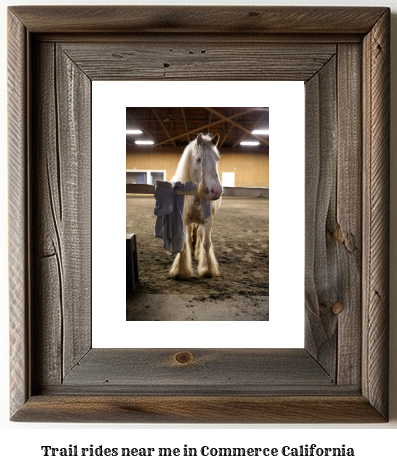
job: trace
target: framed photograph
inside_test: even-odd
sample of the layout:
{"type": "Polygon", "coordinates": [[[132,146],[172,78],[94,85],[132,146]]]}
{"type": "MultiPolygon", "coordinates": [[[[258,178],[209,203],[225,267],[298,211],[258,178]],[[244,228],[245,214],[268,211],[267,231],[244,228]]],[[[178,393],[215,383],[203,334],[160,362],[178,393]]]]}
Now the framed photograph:
{"type": "MultiPolygon", "coordinates": [[[[26,422],[271,423],[380,423],[388,420],[389,128],[389,8],[377,7],[301,7],[96,6],[18,7],[8,9],[9,167],[11,420],[26,422]],[[93,120],[92,91],[96,81],[138,82],[220,81],[260,82],[303,81],[305,93],[305,160],[304,193],[304,287],[293,308],[270,304],[270,318],[282,318],[286,308],[305,318],[303,348],[268,348],[267,343],[251,348],[193,346],[183,338],[170,347],[93,347],[92,339],[93,300],[92,295],[93,261],[92,246],[98,232],[92,228],[92,144],[93,120]]],[[[289,282],[279,287],[288,299],[292,294],[289,282]]],[[[291,245],[297,244],[292,223],[288,238],[291,245]]],[[[282,259],[285,270],[295,261],[282,259]]]]}
{"type": "MultiPolygon", "coordinates": [[[[163,83],[165,87],[156,87],[156,82],[131,82],[131,91],[143,84],[146,92],[142,94],[143,102],[153,95],[161,93],[156,105],[126,107],[126,191],[126,230],[136,247],[132,253],[139,255],[136,271],[130,255],[127,267],[139,274],[139,282],[131,274],[127,290],[126,319],[135,323],[149,321],[189,321],[210,322],[206,329],[215,331],[218,321],[268,321],[269,307],[269,106],[245,107],[231,105],[233,91],[240,91],[248,102],[248,94],[255,94],[253,100],[264,102],[259,92],[267,85],[263,82],[255,82],[256,92],[248,92],[246,82],[168,81],[163,83]],[[208,96],[215,101],[211,107],[189,106],[190,96],[199,101],[208,96]],[[186,105],[165,106],[175,97],[180,96],[186,105]],[[175,187],[188,193],[173,196],[174,189],[169,181],[178,182],[175,187]],[[163,172],[155,169],[161,164],[164,168],[163,172]],[[175,205],[166,205],[170,197],[175,205]],[[168,231],[173,223],[176,230],[168,231]],[[154,194],[144,194],[145,189],[154,194]],[[218,106],[222,102],[229,106],[218,106]]],[[[295,158],[303,167],[304,158],[295,158]]],[[[228,331],[228,337],[236,337],[228,331]]],[[[158,325],[161,330],[168,326],[158,325]]],[[[295,152],[291,152],[289,163],[295,152]]]]}
{"type": "MultiPolygon", "coordinates": [[[[304,121],[304,83],[300,81],[256,81],[252,82],[238,81],[97,81],[92,83],[92,232],[95,236],[92,241],[92,347],[119,348],[168,348],[180,342],[181,334],[189,348],[262,348],[302,348],[304,344],[304,121]],[[153,170],[170,181],[189,140],[183,135],[176,139],[175,145],[134,144],[136,140],[148,140],[147,133],[156,140],[168,138],[156,116],[165,116],[170,135],[177,136],[187,131],[182,112],[191,131],[202,126],[222,135],[217,147],[221,155],[218,166],[220,178],[225,187],[220,209],[214,219],[212,235],[215,255],[219,264],[219,276],[212,278],[200,276],[197,270],[198,264],[192,256],[193,276],[188,280],[173,280],[168,275],[174,256],[163,248],[161,240],[153,237],[155,225],[153,185],[143,184],[151,181],[153,170]],[[124,241],[125,234],[135,233],[139,280],[125,302],[124,285],[119,276],[103,276],[103,266],[108,273],[123,274],[125,254],[124,241]],[[267,141],[253,149],[237,143],[245,133],[244,126],[251,128],[257,123],[271,135],[271,165],[269,165],[267,141]],[[283,306],[282,316],[273,316],[270,324],[250,325],[249,320],[258,321],[266,319],[270,304],[283,306]],[[271,206],[272,216],[271,262],[268,249],[269,179],[270,172],[274,199],[271,206]],[[295,245],[289,243],[291,220],[286,216],[293,208],[295,245]],[[204,96],[210,96],[214,108],[208,111],[199,106],[204,96]],[[287,273],[276,260],[294,259],[287,273]],[[224,114],[230,116],[239,115],[238,127],[223,119],[224,114]],[[143,134],[125,134],[125,129],[136,129],[138,120],[143,134]],[[225,170],[235,176],[235,187],[225,180],[225,170]],[[125,194],[124,161],[125,152],[127,171],[127,195],[125,194]],[[271,265],[272,295],[269,300],[269,265],[271,265]],[[296,315],[295,308],[300,298],[301,315],[296,315]],[[176,326],[172,323],[145,321],[185,321],[176,326]],[[283,287],[289,285],[290,296],[286,299],[283,287]],[[293,188],[293,207],[290,194],[282,188],[293,188]],[[103,251],[109,241],[113,241],[111,250],[103,251]],[[125,323],[124,311],[133,323],[125,323]],[[222,321],[229,321],[226,334],[222,321]],[[103,115],[112,116],[112,120],[103,119],[103,115]],[[289,139],[284,139],[287,126],[289,139]],[[272,110],[269,123],[269,106],[272,110]],[[113,295],[103,296],[107,291],[113,295]]],[[[260,142],[254,133],[247,141],[260,142]]],[[[270,135],[263,135],[263,140],[270,139],[270,135]]],[[[133,264],[129,255],[128,266],[133,264]]]]}

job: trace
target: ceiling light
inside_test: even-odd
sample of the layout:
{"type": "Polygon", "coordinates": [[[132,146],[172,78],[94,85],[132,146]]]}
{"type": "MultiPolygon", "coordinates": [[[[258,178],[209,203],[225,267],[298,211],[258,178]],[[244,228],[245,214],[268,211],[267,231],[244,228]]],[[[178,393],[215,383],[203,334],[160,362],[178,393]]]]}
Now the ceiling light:
{"type": "Polygon", "coordinates": [[[129,129],[131,130],[126,130],[126,134],[142,134],[142,131],[138,129],[129,129]]]}
{"type": "Polygon", "coordinates": [[[257,129],[252,131],[252,134],[257,135],[267,135],[269,134],[269,130],[267,129],[257,129]]]}
{"type": "Polygon", "coordinates": [[[135,144],[140,145],[153,145],[154,143],[154,141],[150,140],[139,140],[135,141],[135,144]]]}
{"type": "Polygon", "coordinates": [[[245,146],[256,146],[260,144],[258,141],[242,141],[240,144],[240,145],[245,146]]]}

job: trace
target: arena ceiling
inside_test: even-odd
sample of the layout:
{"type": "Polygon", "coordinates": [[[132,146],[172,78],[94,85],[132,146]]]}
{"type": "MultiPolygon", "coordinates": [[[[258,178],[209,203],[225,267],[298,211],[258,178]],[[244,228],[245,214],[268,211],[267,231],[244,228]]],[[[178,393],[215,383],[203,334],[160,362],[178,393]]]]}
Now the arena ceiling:
{"type": "Polygon", "coordinates": [[[269,108],[262,107],[254,108],[237,108],[233,107],[217,108],[201,107],[203,108],[126,108],[126,130],[141,130],[141,135],[126,134],[126,142],[127,146],[137,147],[136,140],[148,140],[153,141],[152,147],[160,147],[167,146],[184,147],[200,133],[219,134],[220,138],[218,148],[239,148],[242,141],[258,141],[256,148],[267,148],[269,144],[269,135],[253,135],[252,131],[259,129],[269,129],[269,108]]]}

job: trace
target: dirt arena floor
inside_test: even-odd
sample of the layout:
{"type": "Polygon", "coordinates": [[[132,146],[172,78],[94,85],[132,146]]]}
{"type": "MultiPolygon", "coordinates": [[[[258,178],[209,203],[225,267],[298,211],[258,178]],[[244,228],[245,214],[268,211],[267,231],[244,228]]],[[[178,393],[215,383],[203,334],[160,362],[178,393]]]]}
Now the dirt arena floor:
{"type": "MultiPolygon", "coordinates": [[[[171,253],[162,248],[162,241],[154,236],[155,217],[153,213],[154,196],[126,195],[126,233],[135,233],[137,237],[139,272],[139,281],[135,292],[127,297],[127,321],[265,321],[269,320],[269,200],[264,198],[238,198],[224,197],[219,211],[214,218],[212,237],[216,257],[219,263],[220,276],[216,278],[203,278],[197,275],[186,281],[176,281],[167,276],[174,257],[171,253]]],[[[197,261],[193,259],[193,267],[197,269],[197,261]]]]}

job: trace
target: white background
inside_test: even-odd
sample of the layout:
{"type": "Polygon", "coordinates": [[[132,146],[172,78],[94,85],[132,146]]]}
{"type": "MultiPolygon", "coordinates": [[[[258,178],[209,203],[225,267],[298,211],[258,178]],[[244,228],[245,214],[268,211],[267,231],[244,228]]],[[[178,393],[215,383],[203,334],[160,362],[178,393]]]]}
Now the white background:
{"type": "MultiPolygon", "coordinates": [[[[319,446],[354,446],[357,456],[353,458],[204,458],[156,458],[136,459],[88,458],[97,471],[113,466],[120,470],[163,468],[175,470],[188,468],[194,470],[203,468],[216,469],[222,466],[248,466],[252,470],[287,465],[297,470],[327,470],[356,468],[363,470],[378,468],[385,470],[394,469],[396,465],[395,445],[397,441],[397,320],[396,316],[397,300],[396,279],[397,269],[397,226],[397,166],[394,157],[397,153],[397,104],[396,100],[397,80],[396,72],[397,60],[397,0],[364,0],[358,1],[340,0],[336,3],[325,1],[306,1],[301,5],[379,5],[392,7],[392,64],[391,89],[392,97],[391,116],[392,120],[391,137],[391,288],[390,292],[391,332],[390,379],[390,422],[385,425],[343,425],[313,426],[309,425],[281,426],[266,425],[248,426],[213,425],[205,426],[140,425],[92,424],[83,425],[69,424],[19,424],[8,422],[8,314],[7,259],[7,211],[6,200],[7,188],[6,135],[6,58],[5,54],[6,34],[6,6],[13,4],[62,4],[55,0],[26,2],[2,2],[0,31],[1,35],[1,134],[0,173],[1,215],[0,313],[1,382],[0,413],[1,448],[0,461],[2,468],[54,470],[87,469],[87,458],[43,458],[40,449],[40,445],[66,446],[70,444],[115,446],[168,446],[181,448],[185,445],[199,447],[203,445],[218,446],[275,446],[308,444],[315,443],[319,446]]],[[[217,2],[203,1],[190,2],[195,4],[246,5],[263,5],[267,2],[218,1],[217,2]]],[[[293,2],[274,0],[270,4],[287,5],[293,2]]],[[[157,4],[189,4],[189,2],[164,2],[158,0],[157,4]]],[[[109,4],[111,1],[93,2],[86,0],[85,4],[109,4]]],[[[148,0],[141,0],[135,4],[151,4],[148,0]]],[[[64,4],[81,4],[81,1],[68,1],[64,4]]]]}
{"type": "MultiPolygon", "coordinates": [[[[98,81],[92,83],[93,101],[92,217],[93,261],[93,347],[132,348],[174,348],[182,343],[190,348],[300,348],[304,346],[304,184],[304,119],[304,82],[250,82],[248,87],[246,82],[108,82],[98,81]],[[203,106],[203,96],[211,107],[233,106],[238,107],[270,107],[270,322],[148,322],[125,322],[125,289],[125,108],[150,106],[167,107],[188,107],[203,106]],[[293,242],[290,219],[292,198],[293,202],[293,242]],[[285,286],[289,286],[289,296],[285,297],[285,286]],[[286,261],[293,261],[286,270],[286,261]],[[102,118],[111,115],[111,120],[102,118]]],[[[155,217],[149,213],[147,217],[154,225],[155,217]]],[[[159,239],[158,251],[164,250],[159,239]]]]}

